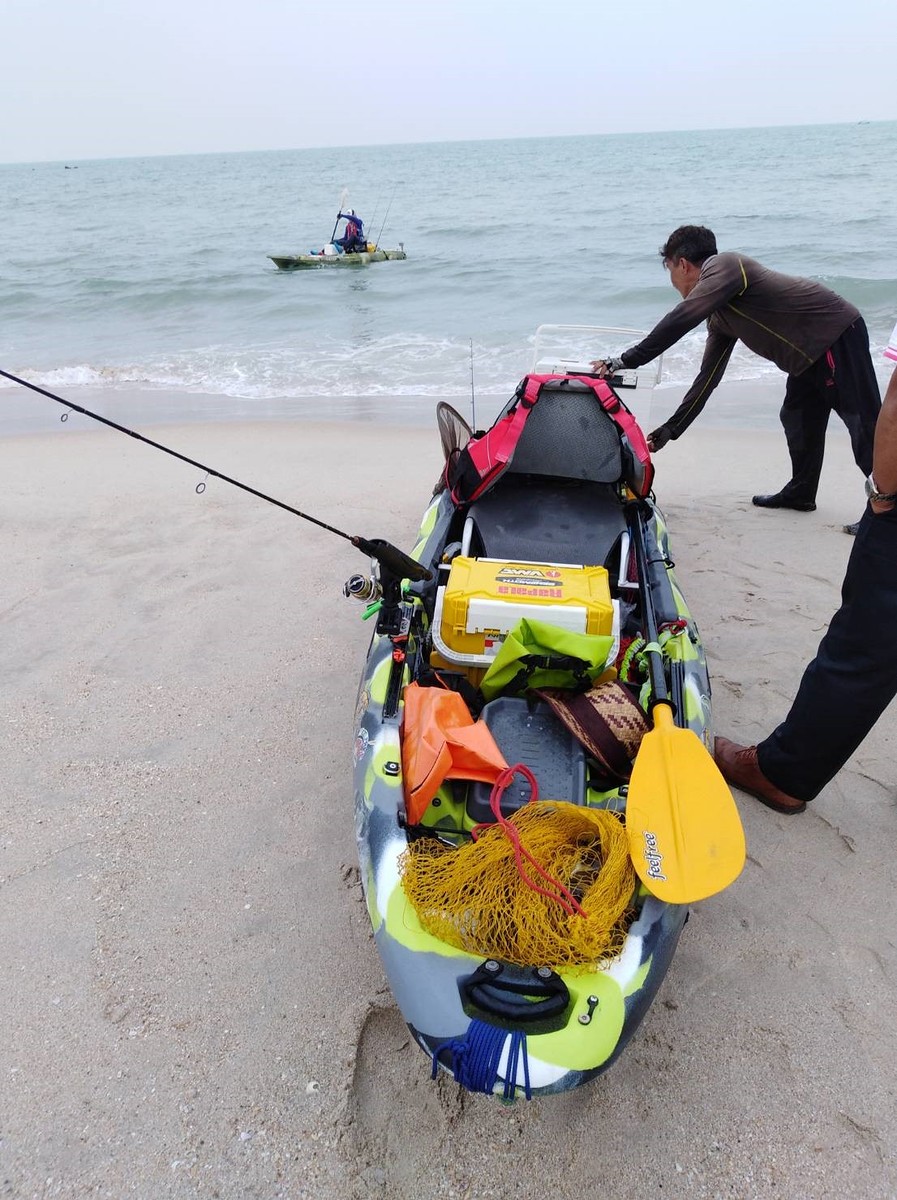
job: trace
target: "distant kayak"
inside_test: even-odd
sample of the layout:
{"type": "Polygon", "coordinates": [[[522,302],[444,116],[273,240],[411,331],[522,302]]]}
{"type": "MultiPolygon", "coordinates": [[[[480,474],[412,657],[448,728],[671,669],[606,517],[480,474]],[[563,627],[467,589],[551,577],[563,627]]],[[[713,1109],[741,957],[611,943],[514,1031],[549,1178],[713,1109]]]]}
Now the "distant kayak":
{"type": "Polygon", "coordinates": [[[269,259],[281,270],[307,269],[338,266],[364,266],[372,263],[390,260],[404,260],[407,256],[401,243],[398,249],[377,249],[366,251],[335,254],[323,252],[293,255],[268,255],[269,259]]]}

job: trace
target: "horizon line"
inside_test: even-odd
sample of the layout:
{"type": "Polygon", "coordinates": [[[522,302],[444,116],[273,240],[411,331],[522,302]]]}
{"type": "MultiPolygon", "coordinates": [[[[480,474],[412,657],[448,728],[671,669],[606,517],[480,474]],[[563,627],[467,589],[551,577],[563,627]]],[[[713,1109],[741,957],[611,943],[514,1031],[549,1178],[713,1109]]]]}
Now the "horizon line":
{"type": "Polygon", "coordinates": [[[782,123],[759,125],[740,125],[710,126],[682,129],[633,130],[591,133],[522,135],[469,138],[436,138],[417,141],[395,141],[328,145],[278,146],[255,148],[116,154],[106,154],[94,156],[28,159],[0,159],[0,166],[28,166],[102,162],[124,160],[213,156],[233,154],[306,153],[325,150],[364,150],[426,145],[433,146],[500,142],[633,137],[647,137],[668,134],[696,134],[756,131],[779,129],[824,128],[895,123],[897,118],[873,118],[842,121],[782,123]]]}

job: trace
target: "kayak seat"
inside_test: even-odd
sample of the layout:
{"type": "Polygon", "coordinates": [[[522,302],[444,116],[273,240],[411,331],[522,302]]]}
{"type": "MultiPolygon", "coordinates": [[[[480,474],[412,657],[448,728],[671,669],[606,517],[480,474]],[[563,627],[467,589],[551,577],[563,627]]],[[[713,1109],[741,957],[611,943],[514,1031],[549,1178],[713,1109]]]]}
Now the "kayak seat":
{"type": "Polygon", "coordinates": [[[462,552],[470,556],[525,561],[608,566],[626,528],[625,516],[615,488],[611,484],[586,481],[560,481],[532,475],[506,474],[497,484],[470,507],[464,529],[462,552]]]}
{"type": "Polygon", "coordinates": [[[559,386],[546,385],[525,424],[507,470],[488,491],[470,506],[464,541],[463,553],[501,559],[608,566],[627,526],[619,494],[619,484],[636,475],[634,458],[618,427],[586,385],[566,384],[559,386]]]}
{"type": "Polygon", "coordinates": [[[626,473],[620,428],[603,409],[592,391],[585,387],[545,385],[542,390],[538,402],[528,417],[517,444],[507,474],[535,474],[560,479],[573,479],[610,484],[620,482],[626,473]]]}

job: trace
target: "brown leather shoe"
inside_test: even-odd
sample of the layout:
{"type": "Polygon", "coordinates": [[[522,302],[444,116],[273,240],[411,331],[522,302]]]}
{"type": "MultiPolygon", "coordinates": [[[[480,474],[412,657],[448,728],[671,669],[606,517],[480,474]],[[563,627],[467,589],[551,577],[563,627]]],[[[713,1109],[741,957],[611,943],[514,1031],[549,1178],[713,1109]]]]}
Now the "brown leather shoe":
{"type": "Polygon", "coordinates": [[[750,794],[775,811],[789,815],[804,812],[806,803],[783,792],[768,780],[759,767],[756,746],[744,747],[724,737],[716,736],[714,744],[714,759],[722,774],[730,784],[750,794]]]}

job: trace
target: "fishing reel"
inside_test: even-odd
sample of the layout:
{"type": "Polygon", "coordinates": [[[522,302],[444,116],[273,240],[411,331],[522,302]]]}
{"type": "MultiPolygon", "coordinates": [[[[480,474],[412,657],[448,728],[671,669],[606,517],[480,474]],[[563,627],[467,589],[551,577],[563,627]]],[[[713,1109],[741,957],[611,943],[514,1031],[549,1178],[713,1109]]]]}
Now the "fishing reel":
{"type": "Polygon", "coordinates": [[[343,593],[348,598],[355,598],[361,602],[372,603],[382,598],[383,592],[382,587],[378,579],[360,574],[353,574],[346,582],[343,587],[343,593]]]}
{"type": "Polygon", "coordinates": [[[359,599],[373,599],[373,591],[379,589],[380,608],[377,625],[377,633],[397,636],[407,633],[409,619],[403,604],[401,586],[404,578],[418,583],[432,579],[432,572],[414,559],[383,539],[366,539],[356,535],[350,539],[353,545],[368,554],[377,567],[377,577],[368,579],[362,575],[353,576],[343,588],[346,595],[357,595],[359,599]],[[371,588],[370,597],[358,594],[371,588]],[[357,579],[357,591],[348,591],[357,579]]]}

